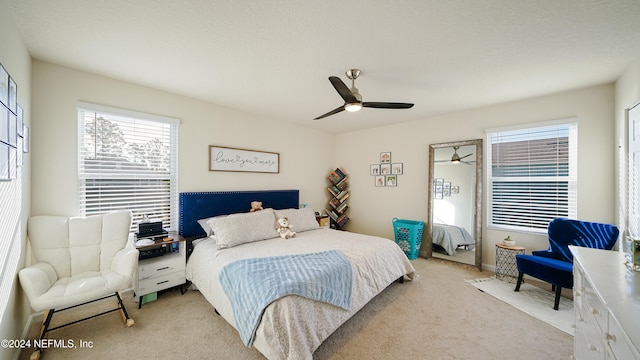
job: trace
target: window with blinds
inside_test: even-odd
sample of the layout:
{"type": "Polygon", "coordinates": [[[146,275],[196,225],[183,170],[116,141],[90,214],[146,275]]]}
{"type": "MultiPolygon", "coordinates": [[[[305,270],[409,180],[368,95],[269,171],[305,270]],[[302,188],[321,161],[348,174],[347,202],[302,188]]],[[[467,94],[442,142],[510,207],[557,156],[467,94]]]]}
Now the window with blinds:
{"type": "Polygon", "coordinates": [[[488,211],[488,226],[494,228],[540,232],[546,232],[549,221],[558,217],[577,218],[577,122],[573,121],[564,123],[548,124],[518,129],[488,131],[487,147],[488,211]]]}
{"type": "Polygon", "coordinates": [[[100,214],[115,210],[128,209],[133,213],[132,231],[137,231],[137,224],[144,219],[163,222],[164,227],[170,230],[177,230],[178,205],[177,182],[177,133],[179,121],[174,119],[110,108],[89,104],[80,104],[77,109],[78,115],[79,192],[81,216],[100,214]]]}

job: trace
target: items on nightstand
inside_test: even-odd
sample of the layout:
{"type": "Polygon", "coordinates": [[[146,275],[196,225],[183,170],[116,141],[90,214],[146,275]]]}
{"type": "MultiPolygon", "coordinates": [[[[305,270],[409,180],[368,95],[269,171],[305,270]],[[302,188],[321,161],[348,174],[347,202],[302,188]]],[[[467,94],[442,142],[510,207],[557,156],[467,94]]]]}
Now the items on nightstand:
{"type": "Polygon", "coordinates": [[[137,239],[153,238],[157,237],[161,237],[167,234],[167,231],[163,227],[162,220],[157,222],[145,222],[139,223],[138,227],[139,231],[135,233],[137,239]]]}
{"type": "Polygon", "coordinates": [[[316,220],[318,223],[320,227],[325,227],[329,226],[329,216],[327,215],[316,215],[316,220]]]}

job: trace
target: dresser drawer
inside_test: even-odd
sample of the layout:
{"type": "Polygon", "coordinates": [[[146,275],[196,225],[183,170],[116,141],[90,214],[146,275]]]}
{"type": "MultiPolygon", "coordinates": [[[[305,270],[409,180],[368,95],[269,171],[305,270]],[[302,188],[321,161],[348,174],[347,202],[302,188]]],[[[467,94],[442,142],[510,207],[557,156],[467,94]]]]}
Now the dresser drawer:
{"type": "Polygon", "coordinates": [[[587,316],[591,315],[596,322],[599,328],[604,332],[608,327],[608,309],[604,305],[593,289],[593,288],[587,286],[584,294],[585,298],[583,300],[585,309],[587,314],[583,314],[583,316],[587,316]]]}
{"type": "Polygon", "coordinates": [[[138,286],[137,295],[141,296],[183,284],[186,282],[186,277],[184,271],[177,271],[169,273],[165,273],[161,276],[159,276],[139,281],[138,286]]]}
{"type": "Polygon", "coordinates": [[[609,346],[615,354],[615,359],[639,359],[640,355],[633,347],[630,343],[626,336],[624,332],[618,323],[613,317],[609,317],[609,331],[605,335],[607,339],[609,346]]]}
{"type": "Polygon", "coordinates": [[[151,278],[156,276],[160,276],[164,274],[180,270],[184,271],[185,266],[183,257],[170,255],[165,257],[165,256],[158,258],[150,259],[156,261],[151,261],[144,263],[140,263],[138,269],[138,277],[139,281],[151,278]]]}

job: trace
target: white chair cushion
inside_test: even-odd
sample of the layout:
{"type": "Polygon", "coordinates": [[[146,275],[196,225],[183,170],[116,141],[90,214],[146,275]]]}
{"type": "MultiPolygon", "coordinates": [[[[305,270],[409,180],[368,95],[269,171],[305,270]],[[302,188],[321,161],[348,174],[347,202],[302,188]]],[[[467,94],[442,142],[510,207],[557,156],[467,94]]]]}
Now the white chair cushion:
{"type": "Polygon", "coordinates": [[[50,264],[56,272],[58,278],[67,277],[71,275],[71,264],[69,250],[69,234],[68,217],[48,216],[36,216],[30,218],[28,222],[28,231],[31,248],[34,257],[40,262],[44,262],[50,264]]]}
{"type": "Polygon", "coordinates": [[[40,311],[68,306],[93,300],[100,297],[113,293],[129,286],[131,278],[110,270],[100,272],[88,272],[82,273],[76,276],[62,278],[55,282],[48,291],[30,302],[32,307],[36,311],[40,311]]]}
{"type": "Polygon", "coordinates": [[[102,238],[102,216],[92,216],[84,218],[71,218],[69,221],[69,248],[71,264],[71,275],[73,276],[84,272],[100,270],[100,254],[102,238]]]}

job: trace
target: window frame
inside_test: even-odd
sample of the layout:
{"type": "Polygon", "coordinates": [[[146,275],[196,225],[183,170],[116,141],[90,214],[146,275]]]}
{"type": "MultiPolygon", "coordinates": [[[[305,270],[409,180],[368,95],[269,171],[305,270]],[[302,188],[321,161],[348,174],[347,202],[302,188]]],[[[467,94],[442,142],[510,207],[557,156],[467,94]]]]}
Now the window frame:
{"type": "MultiPolygon", "coordinates": [[[[558,181],[566,182],[567,189],[567,218],[576,219],[578,206],[577,185],[578,180],[577,176],[578,172],[577,166],[578,162],[577,147],[578,149],[578,127],[579,123],[577,118],[570,118],[560,120],[532,123],[506,127],[487,129],[486,146],[485,150],[486,156],[487,209],[487,228],[495,230],[523,232],[523,233],[546,234],[547,232],[546,225],[544,228],[540,227],[521,225],[512,225],[494,223],[494,213],[493,208],[494,202],[494,182],[507,182],[504,177],[494,176],[493,171],[493,158],[492,147],[493,143],[492,136],[495,134],[540,129],[550,127],[567,126],[569,131],[568,138],[568,159],[567,176],[534,176],[514,177],[514,179],[522,178],[527,179],[529,183],[548,181],[558,181]]],[[[529,216],[530,219],[535,217],[529,216]]]]}

